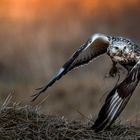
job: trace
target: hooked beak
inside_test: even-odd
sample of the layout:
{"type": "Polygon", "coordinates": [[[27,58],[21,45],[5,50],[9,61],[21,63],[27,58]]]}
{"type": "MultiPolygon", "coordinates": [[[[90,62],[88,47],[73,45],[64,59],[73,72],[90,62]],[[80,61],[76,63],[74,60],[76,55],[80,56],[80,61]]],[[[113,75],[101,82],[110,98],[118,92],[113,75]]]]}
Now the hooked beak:
{"type": "Polygon", "coordinates": [[[121,56],[122,56],[123,52],[123,50],[120,50],[118,55],[121,56]]]}

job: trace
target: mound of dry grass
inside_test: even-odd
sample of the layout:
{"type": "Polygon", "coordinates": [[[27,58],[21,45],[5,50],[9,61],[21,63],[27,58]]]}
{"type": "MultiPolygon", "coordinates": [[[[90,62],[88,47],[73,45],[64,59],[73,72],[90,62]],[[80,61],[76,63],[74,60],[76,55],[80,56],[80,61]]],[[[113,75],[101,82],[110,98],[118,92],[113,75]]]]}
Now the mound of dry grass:
{"type": "Polygon", "coordinates": [[[1,108],[0,111],[0,139],[3,140],[16,140],[21,139],[32,140],[30,139],[39,140],[70,140],[90,140],[94,139],[98,140],[103,139],[107,140],[110,139],[136,139],[140,138],[140,129],[139,125],[126,125],[116,124],[109,130],[104,131],[99,133],[94,133],[94,131],[89,129],[92,125],[92,121],[85,122],[77,121],[79,120],[73,121],[69,121],[62,117],[55,115],[49,115],[41,114],[37,108],[33,108],[30,106],[23,106],[23,107],[17,104],[11,104],[5,102],[1,108]]]}

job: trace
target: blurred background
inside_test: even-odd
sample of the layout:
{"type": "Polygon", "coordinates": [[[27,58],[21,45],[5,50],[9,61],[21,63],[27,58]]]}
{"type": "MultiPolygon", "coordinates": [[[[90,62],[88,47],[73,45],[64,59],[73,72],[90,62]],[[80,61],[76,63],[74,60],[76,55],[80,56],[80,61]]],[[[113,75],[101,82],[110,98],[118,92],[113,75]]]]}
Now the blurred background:
{"type": "MultiPolygon", "coordinates": [[[[105,78],[105,76],[108,72],[111,66],[111,62],[108,56],[104,55],[87,66],[74,70],[59,81],[42,96],[37,101],[33,103],[30,102],[32,93],[35,93],[35,89],[47,83],[47,82],[51,77],[66,61],[77,48],[86,41],[89,36],[96,32],[104,33],[109,35],[130,37],[140,45],[140,30],[139,26],[140,22],[140,7],[139,9],[140,1],[138,0],[105,0],[103,1],[97,0],[24,0],[0,0],[0,103],[2,104],[5,98],[11,93],[14,101],[19,102],[22,104],[30,104],[33,106],[37,105],[48,95],[49,95],[45,102],[41,103],[41,110],[46,113],[63,115],[70,119],[85,119],[91,115],[94,117],[98,114],[100,108],[104,101],[105,94],[111,90],[117,81],[117,78],[105,78]]],[[[138,86],[127,107],[121,116],[121,118],[125,118],[130,119],[139,112],[140,108],[140,93],[139,95],[140,86],[138,86]]],[[[121,74],[122,76],[121,81],[125,77],[126,72],[123,68],[121,74]]]]}

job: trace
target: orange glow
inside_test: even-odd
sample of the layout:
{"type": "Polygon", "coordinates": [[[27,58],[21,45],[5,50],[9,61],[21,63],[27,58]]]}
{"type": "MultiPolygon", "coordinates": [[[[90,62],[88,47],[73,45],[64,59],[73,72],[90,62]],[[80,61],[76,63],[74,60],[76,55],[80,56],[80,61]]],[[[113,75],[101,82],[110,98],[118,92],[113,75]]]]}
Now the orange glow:
{"type": "Polygon", "coordinates": [[[120,11],[125,6],[133,6],[137,5],[140,1],[138,0],[106,0],[102,1],[98,0],[1,0],[0,3],[0,17],[5,17],[18,20],[17,19],[21,20],[26,19],[30,20],[35,19],[41,16],[48,16],[59,13],[60,11],[63,12],[68,11],[66,10],[70,7],[68,6],[72,4],[77,8],[75,11],[78,9],[79,9],[81,15],[88,15],[92,12],[94,11],[95,14],[102,12],[102,8],[106,9],[110,8],[114,13],[120,11]]]}

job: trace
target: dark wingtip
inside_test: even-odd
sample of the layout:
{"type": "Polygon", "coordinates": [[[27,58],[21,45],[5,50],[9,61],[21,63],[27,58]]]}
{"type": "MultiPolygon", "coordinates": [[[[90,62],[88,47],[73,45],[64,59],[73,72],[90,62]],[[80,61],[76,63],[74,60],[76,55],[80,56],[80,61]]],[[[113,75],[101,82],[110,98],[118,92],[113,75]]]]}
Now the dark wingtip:
{"type": "Polygon", "coordinates": [[[44,88],[42,87],[38,87],[40,88],[36,88],[35,90],[40,90],[44,88]]]}
{"type": "Polygon", "coordinates": [[[103,131],[105,129],[102,127],[98,127],[94,125],[91,127],[92,131],[93,129],[95,133],[97,133],[103,131]]]}
{"type": "Polygon", "coordinates": [[[30,96],[33,98],[31,101],[32,102],[36,100],[48,87],[42,87],[35,90],[40,90],[40,91],[30,96]]]}
{"type": "Polygon", "coordinates": [[[37,93],[31,96],[32,97],[34,98],[30,101],[32,102],[36,100],[40,94],[41,93],[37,93]]]}

